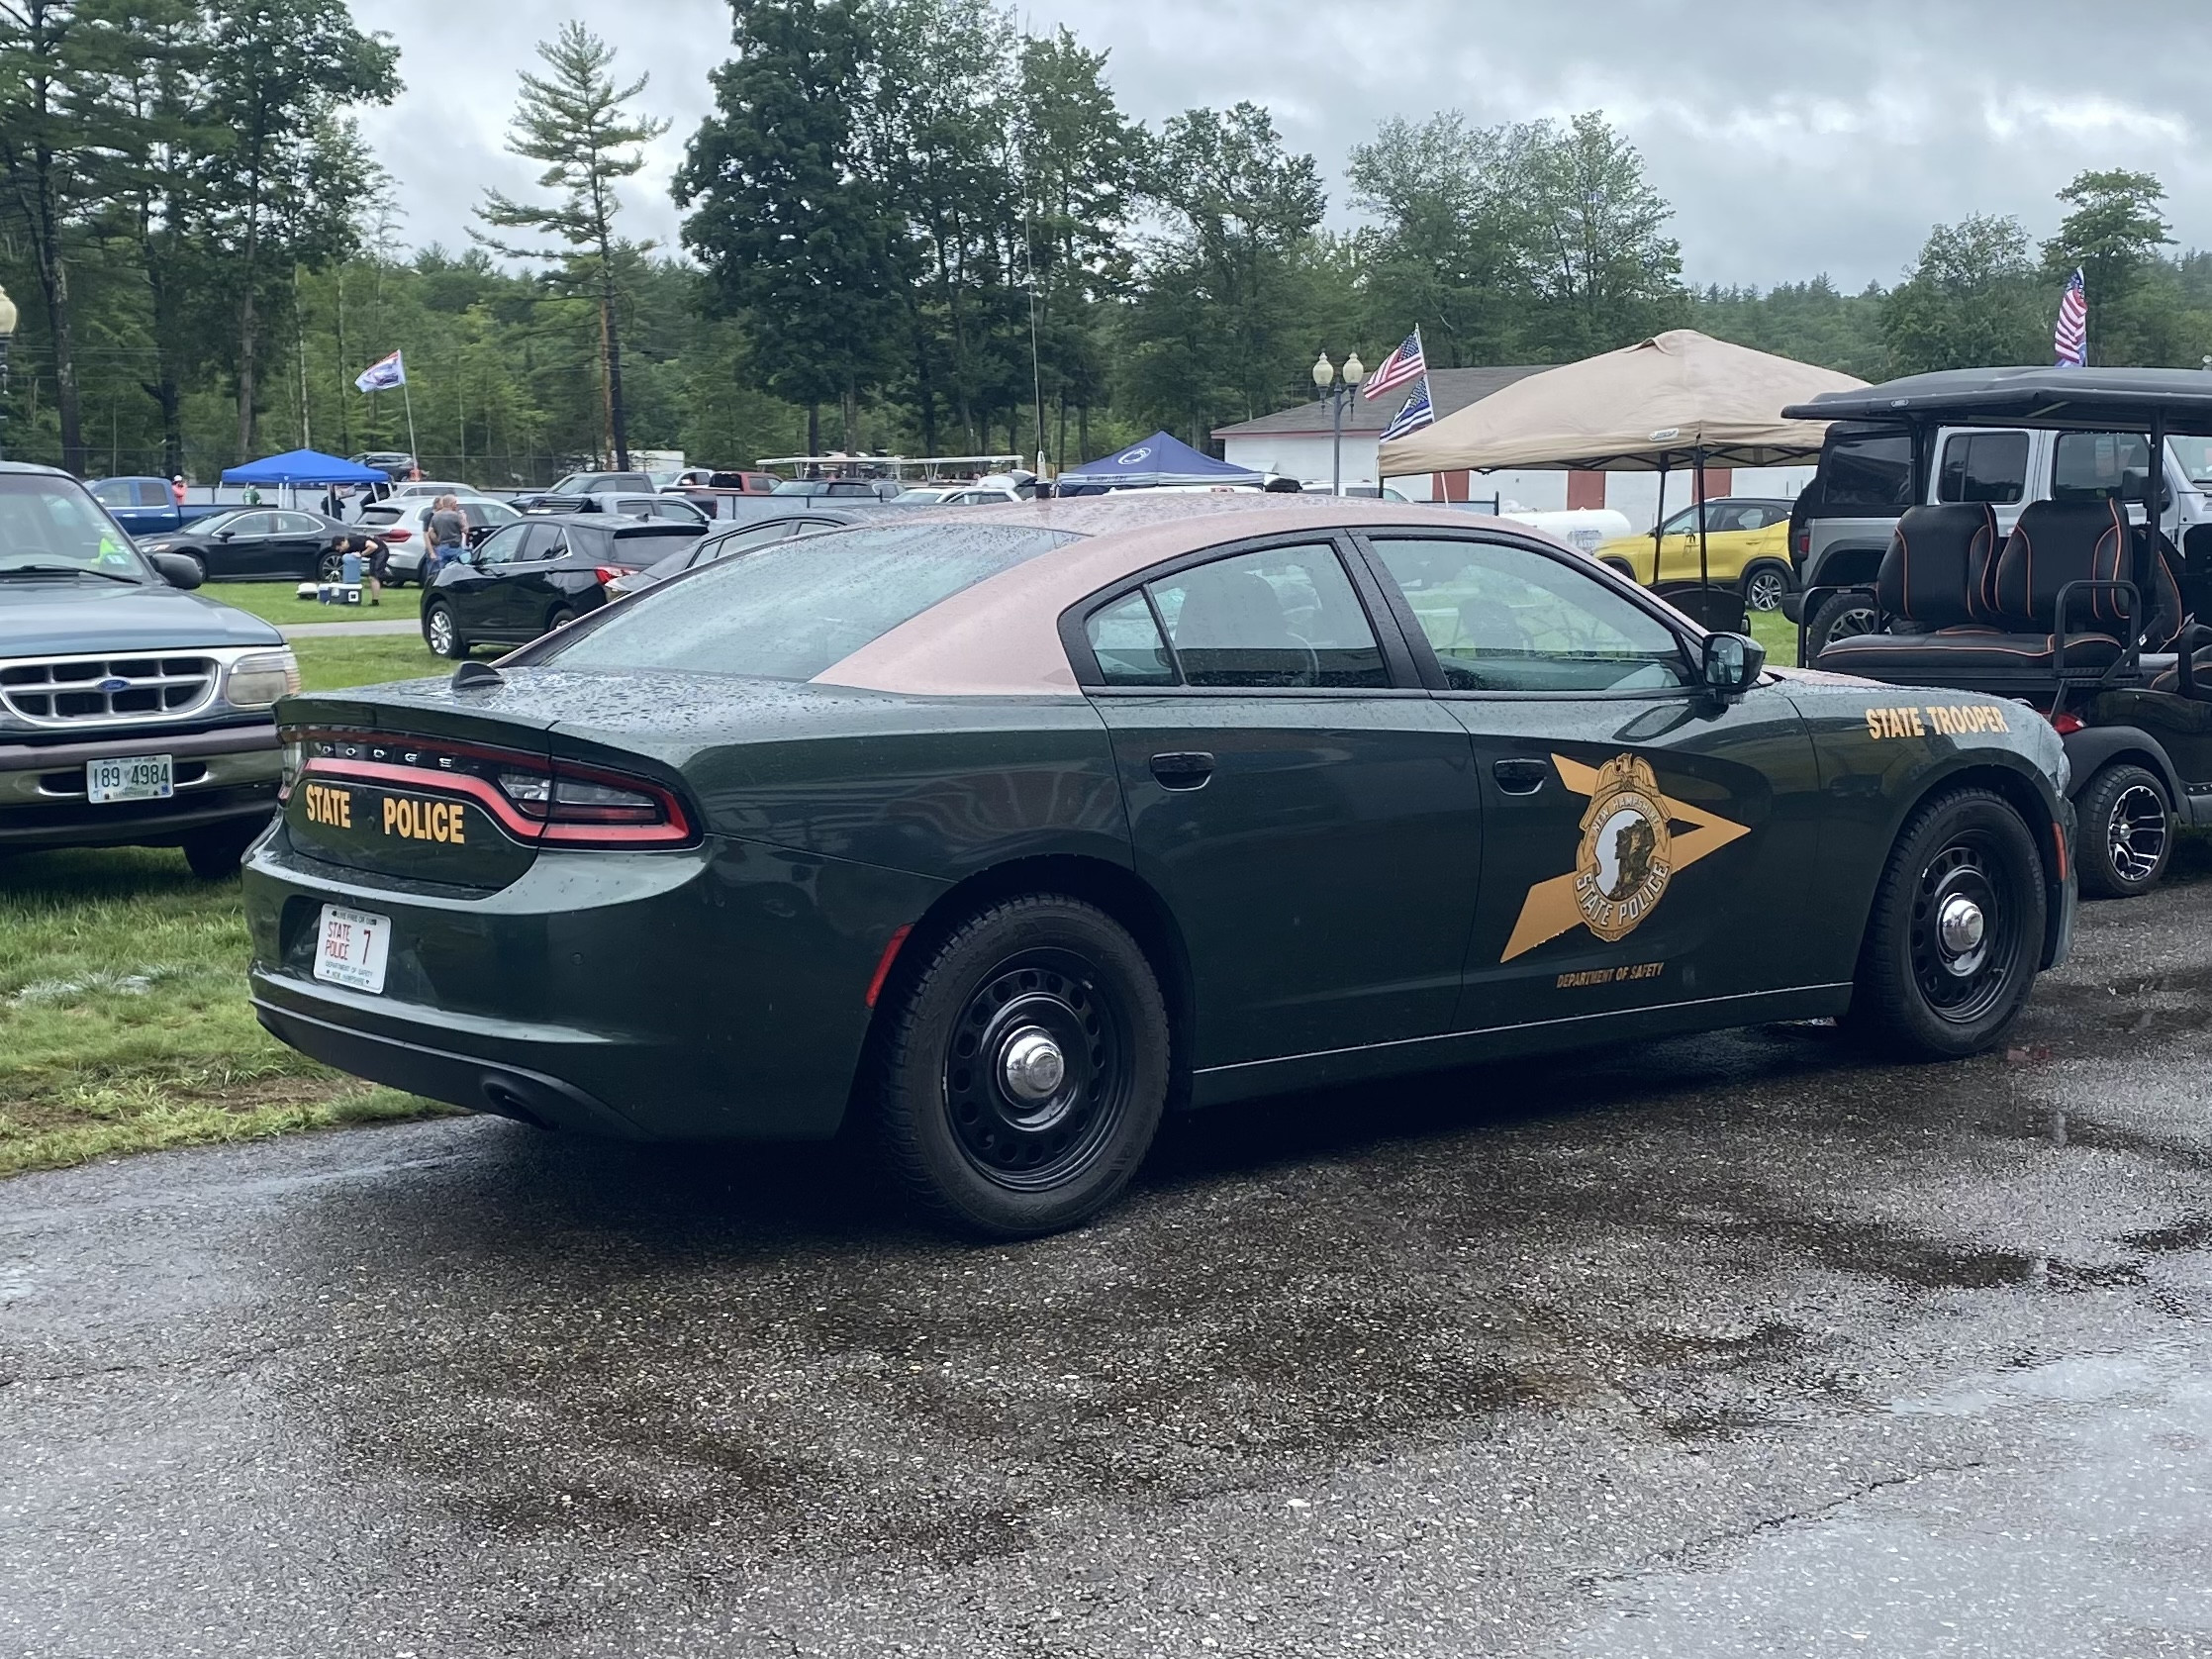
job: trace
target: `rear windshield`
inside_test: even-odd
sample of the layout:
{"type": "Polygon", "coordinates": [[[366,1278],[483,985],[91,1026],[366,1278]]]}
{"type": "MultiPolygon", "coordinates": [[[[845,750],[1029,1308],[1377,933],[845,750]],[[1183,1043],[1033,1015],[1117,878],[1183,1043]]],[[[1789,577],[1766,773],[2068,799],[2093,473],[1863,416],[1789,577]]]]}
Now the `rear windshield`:
{"type": "Polygon", "coordinates": [[[933,605],[989,577],[1078,538],[1069,533],[1026,527],[984,527],[968,524],[856,529],[800,538],[719,563],[620,605],[589,631],[536,660],[572,668],[677,670],[806,681],[933,605]]]}
{"type": "Polygon", "coordinates": [[[1912,505],[1912,441],[1909,432],[1900,429],[1833,435],[1820,459],[1816,487],[1805,505],[1832,513],[1849,509],[1900,510],[1912,505]]]}

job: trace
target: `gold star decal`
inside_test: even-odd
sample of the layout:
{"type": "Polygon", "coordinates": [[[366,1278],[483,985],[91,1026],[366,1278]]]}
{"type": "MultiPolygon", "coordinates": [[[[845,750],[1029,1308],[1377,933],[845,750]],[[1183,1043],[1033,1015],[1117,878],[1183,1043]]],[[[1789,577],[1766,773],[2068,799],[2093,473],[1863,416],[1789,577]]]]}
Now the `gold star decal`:
{"type": "Polygon", "coordinates": [[[1580,926],[1610,943],[1632,931],[1655,910],[1675,874],[1748,833],[1750,829],[1660,792],[1650,762],[1639,756],[1622,754],[1594,769],[1555,753],[1549,758],[1566,788],[1591,800],[1582,820],[1583,833],[1576,870],[1532,885],[1500,959],[1506,962],[1580,926]]]}

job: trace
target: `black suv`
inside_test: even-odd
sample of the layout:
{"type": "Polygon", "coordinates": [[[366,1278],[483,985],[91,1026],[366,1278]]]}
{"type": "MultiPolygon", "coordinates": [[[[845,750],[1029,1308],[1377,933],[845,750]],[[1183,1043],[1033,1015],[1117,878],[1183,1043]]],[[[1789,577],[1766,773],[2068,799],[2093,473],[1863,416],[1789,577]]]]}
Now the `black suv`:
{"type": "Polygon", "coordinates": [[[423,634],[430,649],[452,660],[466,657],[477,643],[525,643],[607,602],[607,583],[653,564],[704,532],[706,524],[593,515],[531,516],[502,528],[429,578],[422,615],[423,634]]]}
{"type": "Polygon", "coordinates": [[[195,873],[212,878],[231,873],[275,811],[282,769],[272,706],[300,686],[296,660],[274,626],[194,593],[200,573],[188,558],[143,552],[75,478],[51,468],[0,462],[0,850],[85,845],[181,845],[195,873]]]}

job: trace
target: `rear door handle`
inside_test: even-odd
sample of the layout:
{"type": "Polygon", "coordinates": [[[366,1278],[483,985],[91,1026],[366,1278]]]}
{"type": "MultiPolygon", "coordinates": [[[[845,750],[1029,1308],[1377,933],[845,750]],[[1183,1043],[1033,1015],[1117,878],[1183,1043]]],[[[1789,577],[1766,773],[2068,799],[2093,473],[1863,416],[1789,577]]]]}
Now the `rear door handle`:
{"type": "Polygon", "coordinates": [[[1493,776],[1501,792],[1512,795],[1528,795],[1536,793],[1542,786],[1548,773],[1547,762],[1526,758],[1510,758],[1493,761],[1493,776]]]}
{"type": "Polygon", "coordinates": [[[1202,787],[1211,776],[1215,763],[1213,754],[1202,751],[1161,752],[1152,756],[1149,763],[1152,773],[1163,787],[1173,790],[1194,790],[1202,787]]]}

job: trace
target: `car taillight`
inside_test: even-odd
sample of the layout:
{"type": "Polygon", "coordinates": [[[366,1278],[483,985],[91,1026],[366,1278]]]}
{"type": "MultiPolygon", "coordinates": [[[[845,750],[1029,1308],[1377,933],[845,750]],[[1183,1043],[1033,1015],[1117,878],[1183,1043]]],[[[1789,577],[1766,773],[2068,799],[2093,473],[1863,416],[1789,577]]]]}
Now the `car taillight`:
{"type": "Polygon", "coordinates": [[[379,533],[387,542],[404,542],[411,538],[412,533],[404,529],[392,528],[379,533]]]}
{"type": "Polygon", "coordinates": [[[625,846],[674,844],[692,839],[692,831],[681,804],[673,794],[644,780],[553,762],[550,771],[521,766],[503,766],[495,776],[500,791],[519,814],[540,827],[539,840],[571,846],[625,846]]]}
{"type": "Polygon", "coordinates": [[[2052,722],[2054,729],[2062,736],[2070,734],[2083,729],[2084,723],[2076,716],[2070,713],[2061,713],[2052,722]]]}
{"type": "Polygon", "coordinates": [[[1799,530],[1795,537],[1795,552],[1800,560],[1809,557],[1810,549],[1810,531],[1807,527],[1799,530]]]}
{"type": "Polygon", "coordinates": [[[617,579],[633,573],[636,567],[610,565],[595,566],[595,576],[600,583],[604,585],[617,579]]]}

